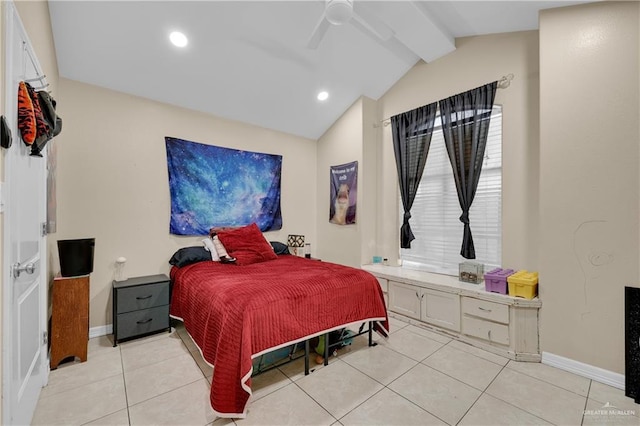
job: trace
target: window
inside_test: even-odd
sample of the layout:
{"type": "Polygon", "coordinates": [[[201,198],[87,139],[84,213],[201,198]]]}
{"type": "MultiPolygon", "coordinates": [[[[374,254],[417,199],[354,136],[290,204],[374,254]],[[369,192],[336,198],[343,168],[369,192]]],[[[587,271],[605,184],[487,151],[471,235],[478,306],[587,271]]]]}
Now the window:
{"type": "MultiPolygon", "coordinates": [[[[439,116],[437,116],[425,169],[412,207],[410,224],[415,237],[411,244],[411,249],[401,249],[401,258],[404,266],[439,273],[458,275],[458,263],[467,260],[460,255],[463,233],[463,224],[458,220],[461,213],[451,167],[446,150],[439,116]]],[[[476,262],[485,264],[485,271],[501,265],[501,198],[502,170],[502,106],[494,105],[492,113],[483,166],[476,193],[470,212],[470,224],[476,252],[476,262]]],[[[400,199],[400,226],[403,218],[402,203],[400,199]]]]}

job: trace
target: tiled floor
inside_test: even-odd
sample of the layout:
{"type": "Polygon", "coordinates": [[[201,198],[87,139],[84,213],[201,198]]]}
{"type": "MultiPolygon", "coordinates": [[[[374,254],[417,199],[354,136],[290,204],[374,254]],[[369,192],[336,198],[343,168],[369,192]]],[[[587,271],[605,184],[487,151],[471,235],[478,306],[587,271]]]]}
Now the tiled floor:
{"type": "Polygon", "coordinates": [[[205,363],[184,329],[127,342],[113,348],[109,336],[90,340],[88,362],[63,365],[51,372],[48,385],[43,389],[33,421],[33,425],[162,425],[343,425],[603,425],[640,425],[640,407],[619,390],[539,363],[518,363],[391,318],[392,333],[388,341],[379,340],[379,346],[367,348],[365,336],[358,337],[352,346],[340,350],[327,367],[316,365],[310,375],[304,377],[302,359],[254,378],[253,385],[254,395],[246,419],[216,419],[209,406],[209,391],[212,369],[205,363]]]}

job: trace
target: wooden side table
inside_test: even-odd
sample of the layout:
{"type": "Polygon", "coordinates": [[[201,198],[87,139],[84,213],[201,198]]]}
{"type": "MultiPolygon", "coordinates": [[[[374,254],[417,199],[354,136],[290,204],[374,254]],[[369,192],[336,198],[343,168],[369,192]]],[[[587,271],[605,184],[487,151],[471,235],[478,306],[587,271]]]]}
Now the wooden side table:
{"type": "Polygon", "coordinates": [[[56,277],[53,282],[52,297],[51,340],[50,369],[56,369],[61,361],[72,356],[77,356],[81,362],[87,361],[87,352],[89,333],[89,275],[74,277],[56,277]]]}

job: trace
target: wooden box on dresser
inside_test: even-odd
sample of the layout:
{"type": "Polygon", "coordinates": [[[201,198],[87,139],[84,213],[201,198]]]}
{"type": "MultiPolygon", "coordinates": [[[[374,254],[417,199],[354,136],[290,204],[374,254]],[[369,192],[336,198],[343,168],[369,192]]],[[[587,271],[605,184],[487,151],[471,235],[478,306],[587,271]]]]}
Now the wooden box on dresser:
{"type": "Polygon", "coordinates": [[[113,281],[113,324],[114,346],[120,341],[164,330],[171,330],[169,319],[170,289],[170,280],[165,274],[145,276],[130,278],[124,281],[113,281]]]}
{"type": "Polygon", "coordinates": [[[541,358],[539,345],[538,322],[541,301],[537,298],[529,300],[485,291],[484,283],[474,284],[460,282],[457,277],[412,270],[396,266],[376,265],[363,265],[362,268],[376,276],[382,288],[391,316],[398,315],[412,323],[430,328],[456,339],[491,352],[505,356],[515,360],[539,362],[541,358]]]}

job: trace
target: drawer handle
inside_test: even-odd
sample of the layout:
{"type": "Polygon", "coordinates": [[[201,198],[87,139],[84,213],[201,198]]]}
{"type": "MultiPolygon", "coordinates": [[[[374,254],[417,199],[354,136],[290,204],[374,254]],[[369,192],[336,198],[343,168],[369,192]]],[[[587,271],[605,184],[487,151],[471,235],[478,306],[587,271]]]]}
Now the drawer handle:
{"type": "Polygon", "coordinates": [[[491,330],[489,330],[488,333],[488,340],[491,340],[491,330]]]}
{"type": "Polygon", "coordinates": [[[142,321],[137,321],[137,324],[145,324],[150,322],[154,319],[153,318],[149,318],[149,319],[142,321]]]}
{"type": "Polygon", "coordinates": [[[492,310],[491,309],[487,309],[482,307],[478,307],[479,310],[487,312],[492,312],[492,310]]]}
{"type": "Polygon", "coordinates": [[[152,297],[152,295],[147,295],[149,296],[141,297],[136,297],[137,300],[141,300],[148,299],[152,297]]]}

